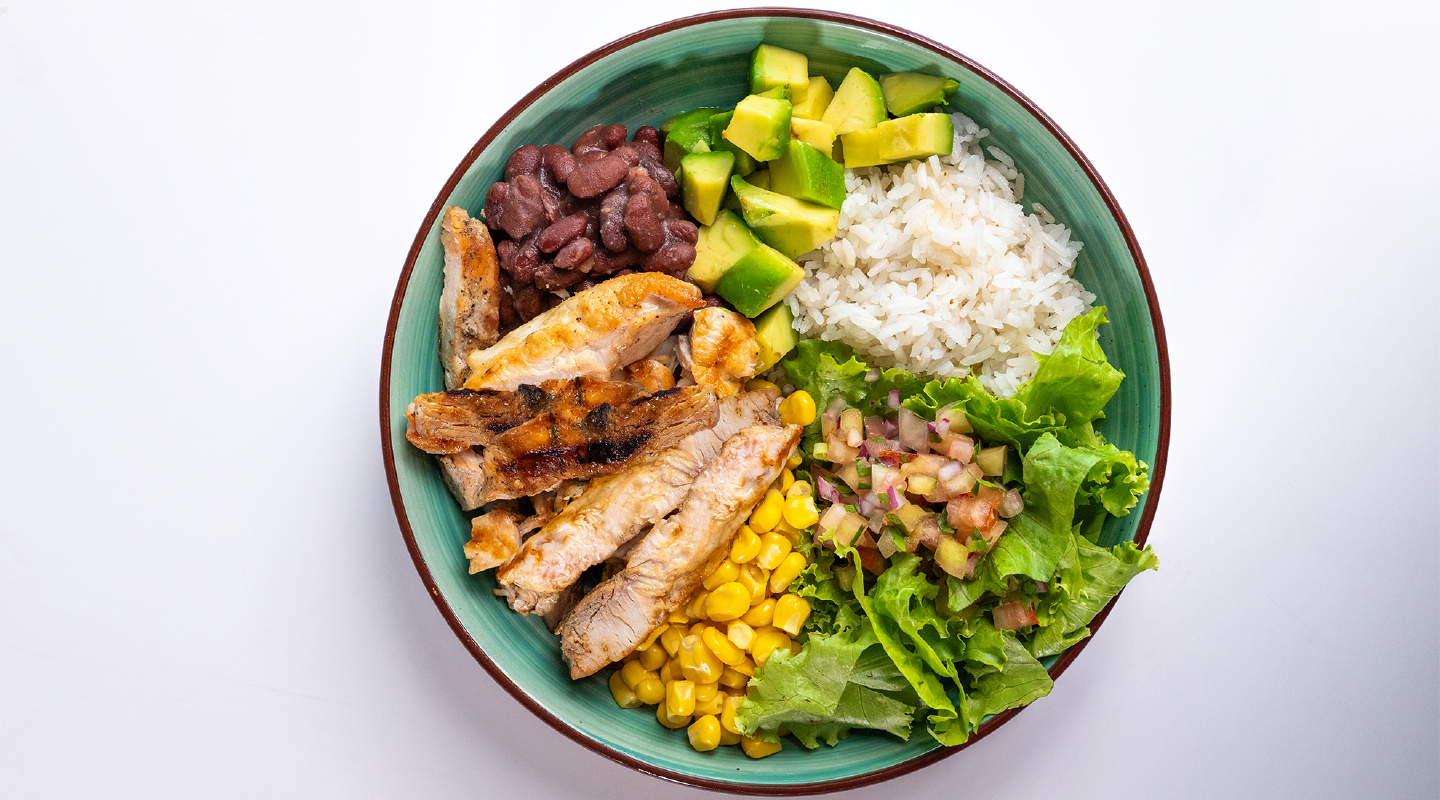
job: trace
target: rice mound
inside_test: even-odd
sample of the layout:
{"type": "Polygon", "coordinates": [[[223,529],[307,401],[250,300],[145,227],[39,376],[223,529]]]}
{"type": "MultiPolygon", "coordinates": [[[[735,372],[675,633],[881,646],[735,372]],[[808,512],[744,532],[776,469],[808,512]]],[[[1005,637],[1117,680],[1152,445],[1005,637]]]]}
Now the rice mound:
{"type": "Polygon", "coordinates": [[[843,341],[873,364],[940,378],[962,376],[974,369],[985,388],[1008,398],[1036,369],[1035,353],[1050,354],[1066,323],[1089,309],[1096,298],[1070,276],[1082,245],[1038,203],[1026,214],[1020,205],[1025,181],[1007,154],[980,143],[989,132],[961,114],[953,114],[956,137],[952,155],[890,166],[846,170],[846,190],[836,237],[799,260],[807,276],[787,299],[801,337],[843,341]]]}

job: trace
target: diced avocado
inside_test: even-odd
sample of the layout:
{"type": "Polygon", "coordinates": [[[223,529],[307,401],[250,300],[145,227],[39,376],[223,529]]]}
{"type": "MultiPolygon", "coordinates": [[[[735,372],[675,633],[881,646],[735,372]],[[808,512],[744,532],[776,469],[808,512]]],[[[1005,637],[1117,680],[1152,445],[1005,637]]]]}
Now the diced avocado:
{"type": "Polygon", "coordinates": [[[679,169],[681,159],[687,154],[712,151],[714,138],[708,121],[719,110],[714,108],[700,108],[678,114],[662,123],[661,132],[665,134],[664,165],[673,172],[679,169]]]}
{"type": "Polygon", "coordinates": [[[764,189],[770,189],[772,179],[770,169],[756,171],[746,178],[746,182],[754,186],[764,189]]]}
{"type": "Polygon", "coordinates": [[[792,136],[796,139],[811,145],[827,154],[832,151],[835,139],[834,129],[822,121],[792,117],[791,126],[792,136]]]}
{"type": "Polygon", "coordinates": [[[722,133],[723,138],[735,145],[758,161],[769,161],[782,155],[790,138],[791,105],[790,101],[749,95],[737,104],[734,115],[722,133]]]}
{"type": "Polygon", "coordinates": [[[722,138],[722,133],[729,124],[733,116],[734,111],[727,111],[722,113],[714,114],[710,119],[711,140],[714,150],[730,152],[735,156],[734,174],[744,176],[751,174],[758,167],[755,159],[734,144],[722,138]]]}
{"type": "Polygon", "coordinates": [[[792,93],[802,89],[808,84],[808,58],[802,54],[771,45],[761,44],[752,54],[750,74],[750,93],[757,94],[776,87],[786,86],[792,93]]]}
{"type": "Polygon", "coordinates": [[[770,190],[784,195],[839,210],[845,198],[844,168],[827,155],[828,147],[823,151],[800,140],[792,140],[785,156],[770,163],[770,190]]]}
{"type": "Polygon", "coordinates": [[[754,186],[738,178],[732,177],[732,188],[740,201],[745,222],[760,240],[792,258],[808,252],[833,237],[838,228],[839,211],[754,186]]]}
{"type": "Polygon", "coordinates": [[[918,113],[891,120],[883,124],[889,134],[881,140],[880,156],[888,162],[895,162],[928,157],[933,155],[944,156],[950,155],[953,149],[954,133],[952,117],[944,113],[918,113]]]}
{"type": "Polygon", "coordinates": [[[823,76],[813,76],[809,77],[809,83],[805,90],[796,90],[791,98],[793,107],[793,117],[809,120],[820,121],[834,94],[834,90],[823,76]]]}
{"type": "Polygon", "coordinates": [[[798,337],[793,327],[793,315],[787,304],[778,301],[775,305],[755,318],[756,341],[760,350],[757,372],[762,372],[773,366],[798,344],[798,337]]]}
{"type": "Polygon", "coordinates": [[[874,78],[859,68],[852,68],[838,88],[823,115],[822,120],[831,126],[838,135],[871,128],[886,119],[886,113],[883,92],[874,78]]]}
{"type": "Polygon", "coordinates": [[[950,79],[915,73],[907,72],[882,75],[879,80],[887,109],[892,116],[899,117],[931,110],[935,105],[944,105],[949,96],[959,89],[959,82],[950,79]]]}
{"type": "Polygon", "coordinates": [[[789,101],[791,98],[791,90],[786,86],[779,86],[756,94],[755,96],[789,101]]]}
{"type": "Polygon", "coordinates": [[[953,148],[953,122],[947,113],[927,113],[910,115],[881,123],[872,129],[840,135],[844,153],[845,167],[852,168],[885,164],[937,155],[942,156],[949,155],[953,148]]]}
{"type": "Polygon", "coordinates": [[[714,291],[745,316],[753,318],[785,297],[804,278],[804,271],[792,260],[777,250],[763,243],[740,258],[719,280],[714,291]]]}
{"type": "Polygon", "coordinates": [[[681,162],[682,176],[681,183],[683,207],[702,225],[711,225],[719,211],[722,200],[729,189],[729,180],[734,164],[734,154],[723,152],[694,153],[684,156],[681,162]]]}
{"type": "Polygon", "coordinates": [[[717,215],[713,224],[701,227],[696,245],[696,257],[686,275],[705,292],[713,292],[718,281],[740,258],[762,245],[744,223],[738,214],[727,210],[721,210],[717,215]]]}

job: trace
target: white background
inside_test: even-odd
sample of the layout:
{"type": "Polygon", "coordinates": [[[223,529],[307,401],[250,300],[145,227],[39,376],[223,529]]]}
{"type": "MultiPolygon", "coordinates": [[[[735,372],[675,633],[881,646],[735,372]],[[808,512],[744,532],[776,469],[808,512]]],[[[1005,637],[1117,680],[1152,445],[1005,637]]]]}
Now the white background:
{"type": "MultiPolygon", "coordinates": [[[[0,796],[11,797],[526,797],[701,797],[593,756],[531,716],[472,661],[426,596],[401,541],[382,471],[376,413],[381,340],[395,281],[421,218],[455,165],[489,125],[534,85],[583,53],[646,25],[710,8],[693,2],[366,4],[128,2],[83,4],[0,0],[0,403],[0,796]]],[[[853,797],[1435,797],[1440,790],[1440,630],[1437,433],[1437,15],[1434,3],[895,2],[839,5],[937,38],[1005,77],[1046,110],[1089,155],[1127,212],[1149,261],[1169,334],[1174,404],[1170,466],[1151,537],[1163,571],[1142,575],[1053,693],[977,746],[932,767],[853,797]]]]}

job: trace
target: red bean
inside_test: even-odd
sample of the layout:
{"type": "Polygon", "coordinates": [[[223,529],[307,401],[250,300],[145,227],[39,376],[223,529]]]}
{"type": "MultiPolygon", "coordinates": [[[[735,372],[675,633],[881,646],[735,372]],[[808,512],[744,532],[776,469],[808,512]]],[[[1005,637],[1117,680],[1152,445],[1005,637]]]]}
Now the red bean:
{"type": "Polygon", "coordinates": [[[515,288],[513,299],[513,308],[518,318],[523,322],[531,319],[542,311],[543,301],[540,290],[530,283],[526,283],[515,288]]]}
{"type": "Polygon", "coordinates": [[[515,150],[507,161],[504,172],[505,181],[513,181],[518,175],[535,175],[539,173],[541,162],[541,155],[540,148],[534,145],[525,145],[515,150]]]}
{"type": "Polygon", "coordinates": [[[693,264],[696,254],[695,248],[691,244],[681,243],[673,243],[664,246],[646,258],[644,267],[649,271],[662,272],[677,276],[687,270],[693,264]]]}
{"type": "Polygon", "coordinates": [[[628,195],[622,190],[617,189],[606,196],[599,209],[600,240],[609,251],[618,252],[625,250],[630,244],[624,228],[624,216],[628,195]]]}
{"type": "Polygon", "coordinates": [[[670,219],[665,222],[665,227],[669,237],[693,245],[698,241],[698,228],[694,223],[681,219],[670,219]]]}
{"type": "Polygon", "coordinates": [[[557,267],[564,269],[574,269],[589,259],[594,251],[594,244],[589,238],[580,238],[569,243],[556,254],[554,262],[557,267]]]}
{"type": "Polygon", "coordinates": [[[591,198],[617,186],[626,178],[629,168],[624,160],[613,155],[608,155],[601,159],[579,166],[571,173],[566,182],[567,187],[577,198],[591,198]]]}
{"type": "Polygon", "coordinates": [[[493,230],[499,230],[501,226],[501,219],[503,215],[503,205],[509,189],[508,183],[500,182],[495,182],[487,192],[484,215],[488,227],[493,230]]]}
{"type": "Polygon", "coordinates": [[[546,253],[555,253],[584,233],[589,218],[582,212],[561,218],[545,228],[537,238],[537,244],[540,251],[546,253]]]}
{"type": "Polygon", "coordinates": [[[647,253],[659,250],[665,243],[665,231],[658,216],[653,211],[649,194],[639,193],[630,196],[627,202],[624,218],[625,228],[637,249],[647,253]]]}
{"type": "Polygon", "coordinates": [[[658,150],[660,145],[659,138],[659,133],[657,129],[651,126],[640,126],[632,137],[632,141],[638,143],[648,143],[658,150]]]}
{"type": "Polygon", "coordinates": [[[551,144],[541,148],[542,162],[550,172],[557,184],[564,184],[576,165],[575,156],[561,145],[551,144]]]}
{"type": "Polygon", "coordinates": [[[510,189],[506,195],[500,220],[501,226],[511,238],[520,239],[534,231],[540,222],[544,214],[540,182],[532,175],[519,175],[510,185],[510,189]]]}
{"type": "Polygon", "coordinates": [[[535,286],[544,291],[553,291],[567,287],[583,279],[584,275],[578,272],[561,269],[556,269],[552,264],[541,264],[535,274],[535,286]]]}

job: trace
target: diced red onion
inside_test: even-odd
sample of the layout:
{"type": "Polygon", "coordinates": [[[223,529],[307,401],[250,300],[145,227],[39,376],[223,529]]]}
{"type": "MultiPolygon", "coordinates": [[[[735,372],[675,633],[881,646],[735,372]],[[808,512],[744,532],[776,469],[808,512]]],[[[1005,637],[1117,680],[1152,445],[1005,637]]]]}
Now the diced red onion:
{"type": "Polygon", "coordinates": [[[836,504],[840,503],[840,496],[838,491],[826,478],[820,477],[816,477],[816,488],[817,496],[821,499],[836,504]]]}
{"type": "Polygon", "coordinates": [[[893,390],[893,389],[888,392],[887,404],[889,408],[894,409],[900,408],[900,395],[899,390],[893,390]]]}
{"type": "Polygon", "coordinates": [[[1037,581],[1036,584],[1037,593],[1043,594],[1048,592],[1048,584],[1043,581],[1037,581]]]}
{"type": "Polygon", "coordinates": [[[893,510],[899,508],[907,502],[905,499],[898,486],[892,485],[887,489],[887,493],[890,503],[890,508],[893,510]]]}
{"type": "Polygon", "coordinates": [[[857,509],[860,515],[868,517],[876,510],[876,504],[870,491],[858,494],[856,502],[857,509]]]}
{"type": "Polygon", "coordinates": [[[872,415],[863,418],[863,425],[864,433],[866,438],[886,438],[884,433],[885,427],[885,421],[882,417],[872,415]]]}
{"type": "Polygon", "coordinates": [[[833,414],[838,419],[839,415],[847,408],[847,400],[842,396],[835,396],[825,408],[825,413],[833,414]]]}
{"type": "Polygon", "coordinates": [[[1005,519],[1012,518],[1020,513],[1024,510],[1024,503],[1019,490],[1012,488],[1006,492],[1004,499],[1002,500],[997,509],[999,516],[1005,519]]]}
{"type": "Polygon", "coordinates": [[[927,425],[922,418],[905,408],[900,408],[898,417],[897,432],[899,441],[901,445],[917,452],[923,451],[928,447],[929,441],[927,425]]]}

